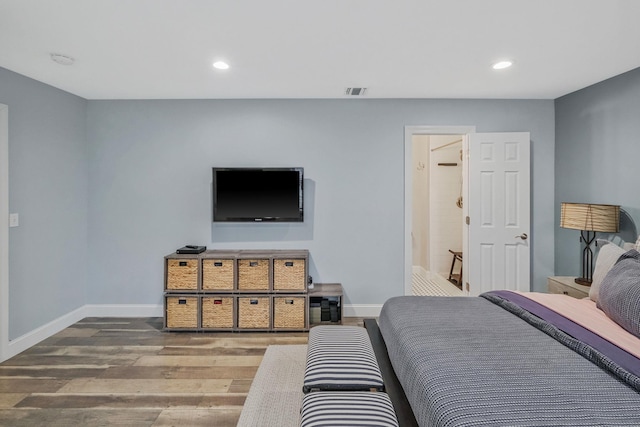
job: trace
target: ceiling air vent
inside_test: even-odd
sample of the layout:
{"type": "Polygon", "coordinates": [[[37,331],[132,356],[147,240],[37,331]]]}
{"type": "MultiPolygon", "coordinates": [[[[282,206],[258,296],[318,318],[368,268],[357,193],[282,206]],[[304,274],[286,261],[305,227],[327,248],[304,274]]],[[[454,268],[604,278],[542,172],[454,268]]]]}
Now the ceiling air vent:
{"type": "Polygon", "coordinates": [[[352,96],[364,96],[366,92],[367,88],[363,88],[361,87],[359,88],[353,87],[351,88],[347,88],[345,91],[345,95],[352,96]]]}

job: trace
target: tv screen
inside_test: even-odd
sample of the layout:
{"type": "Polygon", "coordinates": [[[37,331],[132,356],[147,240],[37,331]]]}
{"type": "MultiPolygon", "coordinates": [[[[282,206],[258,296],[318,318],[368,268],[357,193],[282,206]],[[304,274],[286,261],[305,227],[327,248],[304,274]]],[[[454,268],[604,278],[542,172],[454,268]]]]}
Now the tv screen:
{"type": "Polygon", "coordinates": [[[303,168],[213,168],[213,222],[303,222],[303,168]]]}

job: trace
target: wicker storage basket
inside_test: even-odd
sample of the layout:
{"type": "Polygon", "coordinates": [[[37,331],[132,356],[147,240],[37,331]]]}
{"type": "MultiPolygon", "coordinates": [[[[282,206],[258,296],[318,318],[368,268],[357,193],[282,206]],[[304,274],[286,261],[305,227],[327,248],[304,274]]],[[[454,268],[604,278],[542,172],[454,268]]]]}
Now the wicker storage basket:
{"type": "Polygon", "coordinates": [[[303,296],[279,296],[277,297],[273,297],[274,310],[273,327],[275,329],[305,329],[306,327],[307,298],[303,296]]]}
{"type": "Polygon", "coordinates": [[[198,290],[198,259],[194,258],[195,259],[166,259],[166,290],[198,290]]]}
{"type": "Polygon", "coordinates": [[[234,289],[235,275],[235,259],[202,259],[202,289],[206,291],[211,290],[220,290],[231,291],[234,289]]]}
{"type": "Polygon", "coordinates": [[[307,278],[306,271],[306,263],[305,259],[274,259],[274,290],[305,291],[307,278]]]}
{"type": "Polygon", "coordinates": [[[202,316],[202,328],[221,329],[232,329],[234,325],[234,297],[230,296],[207,296],[202,298],[201,304],[202,316]]]}
{"type": "Polygon", "coordinates": [[[238,289],[250,291],[259,290],[269,290],[269,259],[238,259],[238,289]]]}
{"type": "Polygon", "coordinates": [[[269,329],[271,321],[271,298],[267,296],[262,297],[254,296],[249,297],[238,297],[238,329],[269,329]]]}
{"type": "Polygon", "coordinates": [[[167,296],[165,301],[166,309],[166,328],[185,328],[194,329],[198,327],[198,297],[194,296],[167,296]]]}

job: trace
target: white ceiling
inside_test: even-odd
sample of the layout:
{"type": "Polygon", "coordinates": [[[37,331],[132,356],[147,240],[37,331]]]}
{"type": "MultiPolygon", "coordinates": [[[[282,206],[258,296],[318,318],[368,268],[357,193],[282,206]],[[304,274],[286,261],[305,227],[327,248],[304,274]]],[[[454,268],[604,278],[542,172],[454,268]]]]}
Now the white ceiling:
{"type": "Polygon", "coordinates": [[[367,87],[367,98],[521,98],[552,99],[640,66],[640,0],[105,0],[0,0],[0,66],[88,99],[281,98],[343,98],[345,87],[367,87]],[[53,52],[75,57],[73,66],[58,65],[49,58],[53,52]],[[509,70],[493,71],[490,64],[506,57],[515,63],[509,70]],[[225,59],[232,67],[225,71],[214,70],[211,65],[217,59],[225,59]]]}

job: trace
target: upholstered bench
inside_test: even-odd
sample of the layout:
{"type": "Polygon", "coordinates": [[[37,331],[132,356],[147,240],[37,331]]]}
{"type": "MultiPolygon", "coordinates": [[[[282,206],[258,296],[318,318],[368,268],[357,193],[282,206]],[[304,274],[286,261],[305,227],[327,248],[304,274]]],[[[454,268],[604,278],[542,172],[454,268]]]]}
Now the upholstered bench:
{"type": "Polygon", "coordinates": [[[384,391],[384,385],[382,375],[366,329],[360,327],[339,325],[331,326],[320,325],[312,328],[309,333],[308,351],[303,386],[303,391],[307,393],[313,391],[384,391]]]}
{"type": "Polygon", "coordinates": [[[329,425],[340,426],[366,426],[395,427],[399,426],[391,401],[386,393],[378,392],[314,392],[304,396],[302,403],[300,427],[325,426],[329,425]]]}

